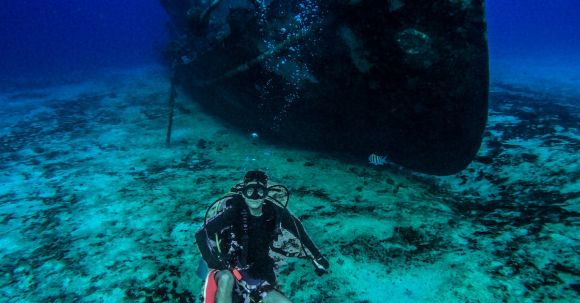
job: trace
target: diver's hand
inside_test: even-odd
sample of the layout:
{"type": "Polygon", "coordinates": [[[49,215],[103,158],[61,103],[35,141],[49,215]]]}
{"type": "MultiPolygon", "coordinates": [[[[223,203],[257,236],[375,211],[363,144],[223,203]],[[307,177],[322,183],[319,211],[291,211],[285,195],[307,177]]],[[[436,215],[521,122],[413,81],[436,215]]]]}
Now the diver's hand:
{"type": "Polygon", "coordinates": [[[320,276],[326,273],[329,268],[330,265],[327,259],[322,256],[319,257],[315,259],[312,259],[312,261],[315,267],[315,270],[316,274],[320,276]]]}

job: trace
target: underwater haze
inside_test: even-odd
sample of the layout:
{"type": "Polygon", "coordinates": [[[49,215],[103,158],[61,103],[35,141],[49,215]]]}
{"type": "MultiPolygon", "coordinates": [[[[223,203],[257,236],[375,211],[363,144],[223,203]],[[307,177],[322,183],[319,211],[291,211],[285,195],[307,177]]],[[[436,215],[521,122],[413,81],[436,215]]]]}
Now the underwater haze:
{"type": "Polygon", "coordinates": [[[34,80],[54,78],[58,80],[65,80],[106,68],[125,68],[159,63],[159,52],[168,41],[167,25],[168,19],[160,4],[154,0],[145,1],[133,0],[116,1],[112,0],[93,1],[83,0],[64,1],[54,0],[29,0],[25,1],[5,0],[0,11],[0,37],[2,46],[0,50],[0,74],[4,82],[34,80]]]}
{"type": "Polygon", "coordinates": [[[580,48],[580,34],[577,30],[580,26],[580,5],[577,1],[569,0],[542,1],[538,0],[523,1],[516,0],[507,0],[503,1],[487,1],[487,16],[491,58],[514,58],[519,56],[540,58],[544,56],[553,57],[560,56],[567,57],[577,56],[580,48]]]}
{"type": "Polygon", "coordinates": [[[492,80],[524,84],[533,78],[536,89],[561,90],[577,92],[580,88],[580,30],[580,5],[579,1],[569,0],[543,1],[539,0],[521,1],[517,0],[493,1],[486,1],[487,7],[488,34],[490,54],[490,67],[492,80]]]}
{"type": "MultiPolygon", "coordinates": [[[[157,0],[139,1],[135,0],[119,1],[105,0],[96,2],[79,0],[65,2],[56,0],[38,1],[19,1],[9,0],[4,2],[0,15],[3,24],[0,30],[2,42],[0,68],[2,79],[9,81],[15,78],[24,80],[28,77],[59,76],[66,73],[87,72],[105,67],[124,67],[159,63],[161,50],[170,37],[167,24],[169,19],[157,0]]],[[[559,69],[565,68],[570,74],[580,63],[580,4],[573,0],[562,0],[548,1],[492,0],[486,2],[491,69],[492,76],[502,78],[501,72],[510,65],[524,64],[531,71],[527,74],[540,73],[554,79],[559,69]]]]}
{"type": "MultiPolygon", "coordinates": [[[[400,166],[379,151],[369,150],[369,156],[361,157],[330,151],[319,151],[273,142],[254,129],[243,129],[209,112],[202,101],[186,93],[183,82],[175,84],[164,52],[176,46],[189,47],[162,4],[208,7],[210,0],[4,0],[0,9],[0,263],[0,302],[15,303],[42,302],[148,302],[203,302],[202,291],[207,273],[195,237],[212,202],[230,193],[248,170],[259,169],[267,172],[271,183],[286,186],[290,193],[287,207],[300,221],[331,267],[319,276],[310,260],[277,256],[277,288],[294,302],[318,303],[497,302],[580,302],[580,2],[576,0],[485,0],[490,69],[489,109],[481,146],[467,168],[447,176],[428,175],[400,166]],[[171,113],[170,145],[166,143],[171,113]]],[[[406,5],[430,2],[469,6],[479,1],[441,0],[359,0],[352,4],[385,3],[395,12],[406,5]]],[[[285,1],[222,0],[251,8],[254,3],[290,3],[285,1]]],[[[322,0],[293,1],[312,12],[322,0]]],[[[226,111],[241,112],[238,100],[232,97],[226,111]]],[[[292,92],[276,92],[290,100],[284,110],[292,110],[292,92]]],[[[347,28],[342,35],[356,42],[347,28]]]]}

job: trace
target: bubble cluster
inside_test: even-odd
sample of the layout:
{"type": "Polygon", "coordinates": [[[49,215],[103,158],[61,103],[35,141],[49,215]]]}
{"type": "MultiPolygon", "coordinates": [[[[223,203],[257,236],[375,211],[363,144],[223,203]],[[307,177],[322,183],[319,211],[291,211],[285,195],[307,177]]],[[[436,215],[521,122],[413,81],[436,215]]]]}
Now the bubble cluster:
{"type": "Polygon", "coordinates": [[[272,92],[273,89],[286,91],[283,105],[278,108],[278,113],[274,115],[272,128],[277,129],[291,106],[301,99],[301,90],[305,82],[316,83],[316,79],[313,75],[308,64],[313,54],[312,49],[316,47],[317,39],[315,33],[320,25],[318,24],[322,17],[319,0],[303,0],[301,1],[276,2],[268,1],[258,1],[256,12],[261,34],[263,53],[273,53],[262,64],[266,71],[279,76],[284,80],[283,87],[272,85],[272,79],[265,80],[263,84],[259,84],[261,98],[259,107],[264,107],[264,103],[269,101],[269,96],[278,95],[279,92],[272,92]]]}

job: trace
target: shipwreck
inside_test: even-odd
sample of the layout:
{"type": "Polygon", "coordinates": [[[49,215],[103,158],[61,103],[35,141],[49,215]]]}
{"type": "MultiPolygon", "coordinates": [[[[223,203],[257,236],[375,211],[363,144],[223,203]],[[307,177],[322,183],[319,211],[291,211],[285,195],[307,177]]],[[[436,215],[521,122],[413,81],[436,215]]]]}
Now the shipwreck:
{"type": "Polygon", "coordinates": [[[313,149],[338,151],[366,158],[371,153],[386,155],[391,161],[419,172],[438,175],[452,174],[461,171],[472,161],[480,146],[487,118],[489,73],[484,0],[278,0],[266,1],[234,0],[162,0],[161,3],[168,13],[175,38],[166,48],[165,54],[174,71],[174,81],[208,110],[244,130],[257,132],[269,140],[313,149]]]}

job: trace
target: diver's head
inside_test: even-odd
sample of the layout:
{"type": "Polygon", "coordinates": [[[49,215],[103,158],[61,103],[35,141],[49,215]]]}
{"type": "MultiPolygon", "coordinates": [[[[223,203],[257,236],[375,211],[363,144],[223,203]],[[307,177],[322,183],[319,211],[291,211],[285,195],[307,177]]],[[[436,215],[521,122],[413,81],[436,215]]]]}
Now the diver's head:
{"type": "Polygon", "coordinates": [[[268,177],[265,172],[258,170],[253,170],[247,172],[244,177],[244,185],[248,183],[253,182],[259,183],[267,187],[268,179],[268,177]]]}
{"type": "Polygon", "coordinates": [[[255,170],[253,171],[248,171],[244,177],[243,185],[241,189],[241,193],[244,198],[246,203],[250,209],[252,212],[252,209],[254,213],[261,213],[261,208],[264,201],[268,194],[268,176],[262,171],[255,170]]]}

